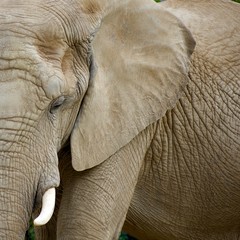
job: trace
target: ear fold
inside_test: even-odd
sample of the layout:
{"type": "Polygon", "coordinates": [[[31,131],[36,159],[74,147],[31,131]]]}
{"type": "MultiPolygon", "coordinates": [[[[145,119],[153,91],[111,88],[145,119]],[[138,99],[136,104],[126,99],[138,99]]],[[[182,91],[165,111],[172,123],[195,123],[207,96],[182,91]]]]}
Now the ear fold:
{"type": "Polygon", "coordinates": [[[181,22],[158,5],[149,1],[131,0],[129,3],[115,9],[102,19],[102,23],[92,43],[92,48],[94,61],[92,75],[87,93],[85,97],[71,137],[71,143],[72,161],[74,169],[80,171],[98,165],[125,145],[150,124],[162,117],[168,109],[172,108],[180,96],[183,89],[188,82],[188,69],[189,59],[195,44],[191,35],[181,22]]]}

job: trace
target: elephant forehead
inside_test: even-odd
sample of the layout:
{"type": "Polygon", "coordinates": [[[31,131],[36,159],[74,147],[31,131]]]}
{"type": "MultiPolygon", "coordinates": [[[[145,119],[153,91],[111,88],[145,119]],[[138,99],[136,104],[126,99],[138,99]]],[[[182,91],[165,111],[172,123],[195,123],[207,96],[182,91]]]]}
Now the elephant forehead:
{"type": "Polygon", "coordinates": [[[87,28],[89,24],[87,20],[88,17],[79,6],[79,2],[74,0],[62,1],[53,1],[45,0],[41,1],[37,0],[30,0],[26,1],[18,0],[0,0],[0,24],[5,23],[9,24],[8,28],[18,31],[24,29],[30,35],[34,34],[37,37],[42,38],[48,40],[47,38],[52,36],[63,39],[71,44],[79,37],[82,37],[78,34],[80,29],[84,29],[85,34],[89,34],[89,30],[87,28]]]}
{"type": "Polygon", "coordinates": [[[37,91],[38,95],[42,98],[46,97],[49,99],[53,99],[65,94],[68,95],[76,88],[76,79],[74,75],[67,81],[64,74],[62,70],[61,61],[61,57],[55,59],[50,60],[41,56],[34,45],[31,45],[22,41],[17,38],[15,40],[11,38],[7,41],[8,37],[3,38],[2,39],[0,35],[0,89],[13,89],[12,87],[8,88],[6,87],[7,85],[12,86],[12,82],[24,82],[25,88],[29,88],[29,91],[34,91],[36,94],[36,89],[33,88],[37,86],[37,91]]]}
{"type": "MultiPolygon", "coordinates": [[[[74,12],[71,15],[66,13],[71,6],[65,1],[61,1],[61,4],[57,4],[59,1],[17,0],[0,0],[0,71],[0,82],[11,81],[18,79],[25,80],[34,84],[41,88],[41,97],[43,91],[48,99],[53,99],[63,95],[71,95],[76,89],[77,80],[73,72],[73,53],[68,49],[73,49],[72,46],[80,40],[73,34],[76,24],[72,24],[73,20],[75,21],[74,12]]],[[[86,38],[86,30],[85,35],[81,34],[81,37],[86,38]]]]}
{"type": "Polygon", "coordinates": [[[46,43],[51,42],[52,45],[53,40],[57,40],[60,39],[67,42],[71,31],[65,31],[70,26],[67,26],[68,20],[67,21],[68,16],[63,9],[57,9],[54,4],[49,1],[37,1],[33,0],[29,1],[17,1],[11,0],[7,1],[1,0],[0,3],[0,36],[4,36],[6,31],[11,32],[13,37],[17,35],[30,40],[34,39],[46,44],[46,43]]]}
{"type": "MultiPolygon", "coordinates": [[[[49,99],[54,99],[62,95],[71,95],[76,88],[77,80],[74,74],[68,70],[72,68],[73,59],[72,52],[68,53],[70,48],[64,44],[60,40],[50,43],[49,40],[46,44],[40,42],[36,43],[35,39],[19,37],[19,34],[14,35],[11,31],[7,31],[0,33],[0,84],[2,89],[2,83],[13,81],[21,81],[26,82],[26,85],[32,86],[36,85],[38,88],[38,95],[44,98],[43,94],[49,99]],[[68,79],[66,79],[66,72],[68,75],[68,79]]],[[[33,87],[29,87],[30,91],[34,88],[33,87]]]]}

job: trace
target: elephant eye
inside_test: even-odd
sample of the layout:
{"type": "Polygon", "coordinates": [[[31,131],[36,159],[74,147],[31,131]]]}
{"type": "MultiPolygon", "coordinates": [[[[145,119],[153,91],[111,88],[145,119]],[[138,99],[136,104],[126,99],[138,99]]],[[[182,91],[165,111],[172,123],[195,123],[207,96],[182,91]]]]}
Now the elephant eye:
{"type": "Polygon", "coordinates": [[[66,97],[62,96],[60,97],[53,102],[50,109],[50,113],[52,114],[56,113],[54,112],[59,109],[65,101],[65,98],[66,97]]]}

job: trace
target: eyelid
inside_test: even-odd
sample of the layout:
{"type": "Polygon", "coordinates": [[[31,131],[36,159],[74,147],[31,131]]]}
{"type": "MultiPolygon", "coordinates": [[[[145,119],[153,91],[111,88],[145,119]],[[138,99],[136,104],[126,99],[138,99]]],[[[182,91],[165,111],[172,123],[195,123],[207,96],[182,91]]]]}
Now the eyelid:
{"type": "Polygon", "coordinates": [[[50,112],[52,113],[56,110],[61,106],[63,106],[61,105],[65,102],[66,98],[65,96],[60,96],[59,98],[53,101],[51,105],[50,112]]]}
{"type": "Polygon", "coordinates": [[[55,100],[53,104],[55,103],[56,105],[61,104],[65,101],[66,97],[65,99],[65,96],[60,96],[59,98],[55,100]]]}

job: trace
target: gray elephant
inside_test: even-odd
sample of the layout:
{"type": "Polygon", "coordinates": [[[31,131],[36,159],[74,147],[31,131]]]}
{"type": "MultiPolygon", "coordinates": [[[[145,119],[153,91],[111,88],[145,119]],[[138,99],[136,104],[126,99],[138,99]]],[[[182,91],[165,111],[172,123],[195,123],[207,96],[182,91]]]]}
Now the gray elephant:
{"type": "Polygon", "coordinates": [[[140,239],[149,240],[200,239],[205,240],[240,239],[240,100],[239,81],[240,63],[240,5],[226,0],[194,1],[169,0],[159,4],[149,0],[60,0],[1,0],[0,5],[0,225],[0,239],[24,239],[30,219],[33,214],[37,239],[55,239],[108,240],[117,239],[122,228],[140,239]]]}

